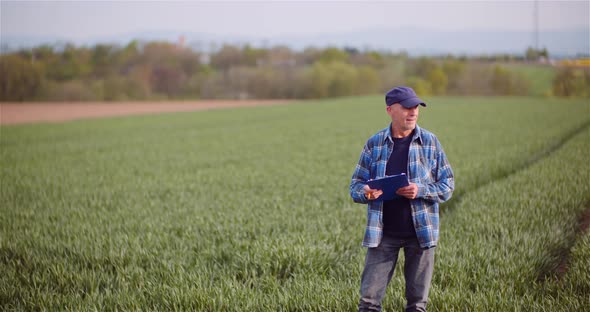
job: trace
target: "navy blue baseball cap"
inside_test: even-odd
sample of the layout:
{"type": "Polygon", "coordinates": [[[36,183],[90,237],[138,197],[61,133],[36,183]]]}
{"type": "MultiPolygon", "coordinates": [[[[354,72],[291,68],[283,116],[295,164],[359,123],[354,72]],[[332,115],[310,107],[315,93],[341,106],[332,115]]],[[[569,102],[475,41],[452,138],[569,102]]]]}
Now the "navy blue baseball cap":
{"type": "Polygon", "coordinates": [[[385,98],[386,105],[389,106],[398,103],[403,106],[407,108],[411,108],[420,105],[426,107],[426,103],[418,98],[416,94],[412,88],[404,86],[398,86],[386,93],[385,98]]]}

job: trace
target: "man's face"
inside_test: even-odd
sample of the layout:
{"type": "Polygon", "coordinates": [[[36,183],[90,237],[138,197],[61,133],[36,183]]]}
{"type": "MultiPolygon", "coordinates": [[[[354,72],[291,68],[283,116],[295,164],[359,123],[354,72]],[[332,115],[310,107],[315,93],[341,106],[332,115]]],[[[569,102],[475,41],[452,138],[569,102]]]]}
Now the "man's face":
{"type": "Polygon", "coordinates": [[[397,103],[389,106],[387,108],[388,115],[390,116],[394,127],[401,131],[409,131],[415,128],[419,113],[419,104],[411,108],[407,108],[397,103]]]}

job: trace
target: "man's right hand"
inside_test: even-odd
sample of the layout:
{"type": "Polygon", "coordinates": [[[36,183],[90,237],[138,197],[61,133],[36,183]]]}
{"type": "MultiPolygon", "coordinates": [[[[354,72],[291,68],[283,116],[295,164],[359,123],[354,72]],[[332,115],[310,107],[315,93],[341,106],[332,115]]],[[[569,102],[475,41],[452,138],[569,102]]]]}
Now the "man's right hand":
{"type": "Polygon", "coordinates": [[[372,189],[367,185],[366,184],[363,188],[364,193],[368,200],[374,200],[376,199],[383,194],[382,190],[376,189],[372,189]]]}

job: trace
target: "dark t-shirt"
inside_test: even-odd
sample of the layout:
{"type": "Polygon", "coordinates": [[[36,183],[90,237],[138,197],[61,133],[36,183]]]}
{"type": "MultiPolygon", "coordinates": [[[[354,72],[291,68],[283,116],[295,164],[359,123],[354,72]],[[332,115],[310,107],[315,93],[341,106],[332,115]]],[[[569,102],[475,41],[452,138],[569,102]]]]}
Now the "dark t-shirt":
{"type": "MultiPolygon", "coordinates": [[[[410,238],[416,236],[411,213],[410,200],[403,197],[383,202],[383,228],[384,232],[392,236],[400,238],[410,238]]],[[[386,171],[386,175],[393,175],[403,173],[407,173],[409,147],[413,137],[413,133],[403,138],[393,138],[394,143],[392,151],[387,163],[386,171]]]]}

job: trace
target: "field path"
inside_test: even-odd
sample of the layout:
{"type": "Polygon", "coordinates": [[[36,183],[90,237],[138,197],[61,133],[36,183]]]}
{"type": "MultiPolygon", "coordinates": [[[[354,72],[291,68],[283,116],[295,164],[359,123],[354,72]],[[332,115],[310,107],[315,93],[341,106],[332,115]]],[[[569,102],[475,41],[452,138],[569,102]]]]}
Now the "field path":
{"type": "Polygon", "coordinates": [[[54,102],[0,103],[0,125],[45,122],[60,122],[88,118],[95,118],[119,116],[143,114],[153,114],[165,112],[178,112],[237,107],[247,107],[265,105],[272,105],[285,104],[291,102],[291,100],[205,100],[201,101],[169,101],[147,102],[54,102]]]}

